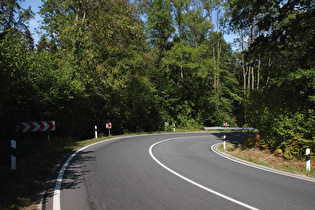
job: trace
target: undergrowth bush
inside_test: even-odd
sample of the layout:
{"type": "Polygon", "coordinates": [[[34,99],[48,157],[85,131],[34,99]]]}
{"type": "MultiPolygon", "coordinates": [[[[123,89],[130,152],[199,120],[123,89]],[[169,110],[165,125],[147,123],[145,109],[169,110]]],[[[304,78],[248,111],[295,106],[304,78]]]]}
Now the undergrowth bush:
{"type": "Polygon", "coordinates": [[[315,96],[315,68],[308,70],[299,69],[294,72],[288,74],[281,82],[275,83],[264,89],[251,92],[246,105],[249,124],[259,130],[261,135],[259,139],[259,145],[255,145],[253,141],[246,143],[250,146],[256,146],[268,148],[273,152],[280,148],[283,152],[284,157],[290,159],[294,157],[301,159],[305,157],[305,149],[308,148],[315,152],[315,96]]]}

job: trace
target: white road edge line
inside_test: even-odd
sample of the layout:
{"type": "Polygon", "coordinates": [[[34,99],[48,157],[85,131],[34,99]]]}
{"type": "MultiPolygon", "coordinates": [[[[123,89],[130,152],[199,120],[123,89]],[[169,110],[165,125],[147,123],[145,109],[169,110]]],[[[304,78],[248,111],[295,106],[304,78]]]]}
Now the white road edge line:
{"type": "Polygon", "coordinates": [[[66,161],[59,172],[56,182],[53,197],[53,210],[61,210],[60,200],[61,186],[65,170],[72,159],[74,157],[81,151],[89,147],[102,143],[125,138],[127,137],[119,137],[117,138],[116,138],[104,140],[90,144],[77,150],[71,154],[71,155],[66,161]]]}
{"type": "Polygon", "coordinates": [[[254,207],[244,203],[232,198],[213,190],[206,187],[200,184],[189,179],[169,168],[160,162],[154,155],[152,149],[153,151],[153,147],[159,144],[176,139],[184,138],[186,137],[180,137],[178,138],[172,138],[160,141],[152,145],[151,146],[149,150],[150,155],[154,161],[155,161],[161,166],[165,169],[182,179],[200,188],[218,196],[225,199],[244,207],[249,209],[256,210],[258,209],[254,207]]]}
{"type": "Polygon", "coordinates": [[[278,171],[277,169],[269,168],[263,166],[257,165],[254,163],[246,163],[245,160],[238,160],[221,154],[214,149],[215,146],[223,143],[217,143],[211,146],[211,150],[222,157],[238,163],[251,167],[265,171],[272,173],[289,177],[306,181],[313,182],[315,183],[315,180],[307,178],[302,177],[298,175],[292,175],[284,171],[278,171]]]}

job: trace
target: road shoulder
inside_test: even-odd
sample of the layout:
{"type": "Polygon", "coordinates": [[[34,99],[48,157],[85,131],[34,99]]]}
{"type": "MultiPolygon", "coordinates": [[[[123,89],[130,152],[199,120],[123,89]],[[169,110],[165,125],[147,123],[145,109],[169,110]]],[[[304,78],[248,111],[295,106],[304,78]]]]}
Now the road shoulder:
{"type": "Polygon", "coordinates": [[[218,148],[218,146],[224,143],[218,143],[214,145],[211,148],[214,152],[223,157],[235,162],[252,167],[278,174],[291,177],[308,181],[313,182],[315,183],[315,178],[312,178],[305,175],[299,174],[291,173],[284,171],[276,169],[262,165],[236,157],[232,155],[222,151],[218,148]]]}

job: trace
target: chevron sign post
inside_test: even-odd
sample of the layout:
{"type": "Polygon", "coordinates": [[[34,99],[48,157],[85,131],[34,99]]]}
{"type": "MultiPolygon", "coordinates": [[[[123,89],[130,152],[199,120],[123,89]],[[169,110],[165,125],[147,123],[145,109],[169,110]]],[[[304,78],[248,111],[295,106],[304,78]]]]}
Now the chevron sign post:
{"type": "Polygon", "coordinates": [[[108,134],[109,132],[108,136],[110,136],[110,130],[112,127],[112,123],[106,123],[106,129],[108,129],[108,134]]]}
{"type": "Polygon", "coordinates": [[[55,121],[41,121],[39,122],[21,122],[17,123],[16,130],[18,132],[38,132],[51,131],[55,131],[55,121]]]}

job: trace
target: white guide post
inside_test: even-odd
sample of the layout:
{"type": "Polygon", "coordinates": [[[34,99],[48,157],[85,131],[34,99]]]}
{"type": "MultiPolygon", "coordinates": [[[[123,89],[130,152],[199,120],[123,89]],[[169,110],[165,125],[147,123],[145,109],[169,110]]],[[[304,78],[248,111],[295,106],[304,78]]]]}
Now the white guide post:
{"type": "Polygon", "coordinates": [[[15,155],[16,151],[16,142],[15,140],[11,140],[11,171],[12,171],[16,170],[16,153],[15,155]]]}
{"type": "Polygon", "coordinates": [[[97,131],[97,126],[95,124],[95,138],[98,138],[97,131]]]}
{"type": "Polygon", "coordinates": [[[226,148],[226,143],[225,138],[226,140],[226,135],[224,135],[223,140],[224,138],[223,147],[224,151],[226,148]]]}

